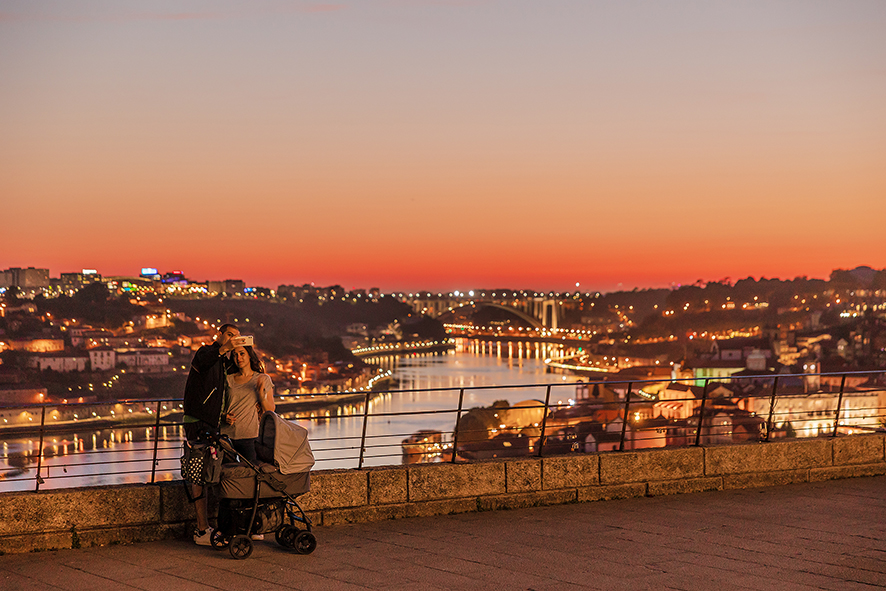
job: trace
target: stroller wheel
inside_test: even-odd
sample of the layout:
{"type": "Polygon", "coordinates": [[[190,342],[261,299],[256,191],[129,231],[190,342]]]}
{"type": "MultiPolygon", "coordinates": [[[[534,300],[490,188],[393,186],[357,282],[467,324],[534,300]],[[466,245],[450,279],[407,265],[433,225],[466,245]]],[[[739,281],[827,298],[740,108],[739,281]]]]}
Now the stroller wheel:
{"type": "Polygon", "coordinates": [[[294,549],[300,554],[310,554],[316,549],[317,543],[315,536],[311,532],[305,531],[300,531],[295,538],[294,549]]]}
{"type": "Polygon", "coordinates": [[[251,554],[253,550],[253,544],[249,537],[244,535],[235,535],[231,540],[229,546],[229,550],[232,557],[236,559],[241,560],[248,558],[251,554]]]}
{"type": "Polygon", "coordinates": [[[221,550],[227,547],[230,543],[231,539],[220,531],[216,529],[212,534],[210,541],[213,548],[217,550],[221,550]]]}
{"type": "Polygon", "coordinates": [[[299,530],[293,526],[287,524],[278,529],[275,533],[275,538],[278,544],[287,548],[293,548],[295,545],[295,541],[299,530]]]}

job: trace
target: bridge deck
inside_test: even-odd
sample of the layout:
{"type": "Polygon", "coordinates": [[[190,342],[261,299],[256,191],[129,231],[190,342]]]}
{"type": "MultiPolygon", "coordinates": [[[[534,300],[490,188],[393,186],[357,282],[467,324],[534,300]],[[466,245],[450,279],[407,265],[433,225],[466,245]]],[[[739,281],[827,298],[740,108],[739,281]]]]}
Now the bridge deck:
{"type": "Polygon", "coordinates": [[[5,590],[58,589],[74,590],[137,589],[164,590],[269,590],[286,589],[351,590],[521,589],[566,591],[576,589],[682,589],[686,590],[769,589],[870,589],[886,587],[886,476],[771,488],[662,497],[317,528],[319,546],[313,556],[290,555],[271,541],[259,542],[251,558],[235,562],[228,554],[178,541],[0,556],[0,588],[5,590]]]}

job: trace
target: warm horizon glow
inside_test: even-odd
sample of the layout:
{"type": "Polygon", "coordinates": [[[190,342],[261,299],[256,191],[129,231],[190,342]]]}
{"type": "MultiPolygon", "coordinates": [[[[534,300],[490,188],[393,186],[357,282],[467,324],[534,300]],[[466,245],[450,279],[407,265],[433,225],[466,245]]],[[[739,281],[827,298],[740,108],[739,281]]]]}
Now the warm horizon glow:
{"type": "Polygon", "coordinates": [[[180,269],[193,280],[236,278],[262,286],[309,283],[400,291],[508,287],[544,290],[615,290],[748,277],[827,277],[833,268],[886,267],[886,6],[882,1],[709,3],[698,0],[629,3],[588,0],[285,2],[280,0],[216,2],[207,0],[40,2],[0,0],[0,191],[4,223],[0,238],[0,267],[45,266],[54,275],[93,267],[104,275],[137,275],[140,268],[180,269]]]}

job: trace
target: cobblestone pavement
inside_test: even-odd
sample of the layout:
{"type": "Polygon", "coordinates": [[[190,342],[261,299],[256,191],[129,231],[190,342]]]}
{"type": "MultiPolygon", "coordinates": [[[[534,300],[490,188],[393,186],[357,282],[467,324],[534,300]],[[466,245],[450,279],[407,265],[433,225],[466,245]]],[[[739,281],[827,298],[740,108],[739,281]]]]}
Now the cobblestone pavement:
{"type": "Polygon", "coordinates": [[[461,590],[466,589],[564,591],[583,589],[780,590],[842,590],[886,588],[886,582],[886,476],[758,489],[704,493],[379,522],[355,525],[315,528],[319,548],[308,556],[290,554],[272,541],[258,542],[250,559],[238,561],[228,555],[184,540],[0,556],[0,590],[63,589],[71,591],[132,589],[189,591],[217,589],[248,591],[292,589],[309,590],[461,590]]]}

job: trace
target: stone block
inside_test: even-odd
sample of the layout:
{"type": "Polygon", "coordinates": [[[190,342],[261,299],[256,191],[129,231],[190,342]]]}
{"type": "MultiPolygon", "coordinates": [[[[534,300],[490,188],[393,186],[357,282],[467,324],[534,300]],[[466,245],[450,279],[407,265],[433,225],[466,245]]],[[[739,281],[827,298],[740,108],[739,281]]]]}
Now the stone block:
{"type": "Polygon", "coordinates": [[[46,551],[49,550],[68,549],[72,548],[72,536],[71,532],[54,532],[50,533],[34,533],[23,535],[19,535],[4,537],[0,537],[0,555],[9,554],[46,551]]]}
{"type": "Polygon", "coordinates": [[[541,490],[541,469],[542,463],[541,459],[534,458],[532,459],[509,460],[505,463],[506,467],[506,489],[508,493],[536,491],[541,490]]]}
{"type": "Polygon", "coordinates": [[[641,497],[645,496],[647,487],[646,483],[628,483],[630,484],[609,485],[579,488],[577,490],[577,498],[578,502],[591,502],[641,497]]]}
{"type": "Polygon", "coordinates": [[[723,488],[723,477],[710,477],[708,478],[691,478],[676,480],[658,481],[648,482],[647,493],[648,496],[657,496],[700,492],[722,490],[723,488]]]}
{"type": "Polygon", "coordinates": [[[418,502],[440,499],[466,497],[474,497],[482,495],[501,494],[506,492],[505,475],[505,463],[500,461],[465,464],[435,464],[408,468],[409,485],[408,483],[409,501],[418,502]]]}
{"type": "Polygon", "coordinates": [[[181,523],[168,525],[156,524],[148,524],[141,526],[131,526],[116,528],[102,528],[77,532],[72,547],[82,547],[105,546],[111,544],[124,544],[139,543],[167,539],[178,539],[190,537],[194,529],[188,524],[181,523]]]}
{"type": "Polygon", "coordinates": [[[32,552],[62,549],[83,548],[113,544],[124,544],[145,542],[166,539],[180,539],[188,536],[191,531],[190,525],[182,523],[169,525],[157,524],[132,525],[121,527],[107,527],[81,530],[72,526],[69,531],[59,532],[44,532],[10,536],[0,538],[0,554],[32,552]]]}
{"type": "Polygon", "coordinates": [[[0,496],[0,512],[4,517],[0,522],[0,535],[67,531],[74,527],[78,529],[157,522],[160,517],[160,491],[156,486],[134,485],[65,489],[41,492],[14,493],[0,496]]]}
{"type": "Polygon", "coordinates": [[[156,485],[159,491],[160,497],[160,511],[159,520],[163,523],[171,523],[189,521],[195,520],[196,515],[192,504],[187,497],[183,483],[180,481],[175,482],[166,482],[156,485]]]}
{"type": "Polygon", "coordinates": [[[789,470],[757,473],[729,474],[723,476],[723,489],[737,489],[776,486],[798,483],[808,482],[809,476],[809,469],[800,469],[798,470],[789,470]]]}
{"type": "Polygon", "coordinates": [[[572,489],[564,490],[538,491],[479,497],[477,503],[479,511],[486,511],[523,508],[574,503],[577,499],[576,491],[572,489]]]}
{"type": "Polygon", "coordinates": [[[837,479],[874,476],[886,474],[886,463],[878,463],[874,464],[855,465],[845,466],[835,466],[831,467],[810,469],[809,480],[812,482],[837,479]]]}
{"type": "Polygon", "coordinates": [[[405,503],[408,499],[408,474],[405,468],[393,468],[391,469],[373,469],[368,472],[369,500],[370,505],[405,503]]]}
{"type": "Polygon", "coordinates": [[[836,466],[858,464],[870,464],[884,461],[884,434],[872,434],[870,435],[858,435],[843,437],[832,438],[833,452],[833,464],[836,466]]]}
{"type": "Polygon", "coordinates": [[[299,504],[305,511],[312,510],[320,510],[334,508],[353,507],[366,505],[368,499],[367,472],[360,470],[328,470],[328,471],[311,472],[311,491],[299,498],[299,504]]]}
{"type": "Polygon", "coordinates": [[[471,498],[437,500],[415,503],[409,503],[407,512],[409,517],[422,517],[442,515],[448,515],[461,513],[474,512],[478,510],[477,497],[471,498]]]}
{"type": "Polygon", "coordinates": [[[797,469],[825,467],[831,465],[832,455],[829,439],[797,439],[788,441],[721,446],[705,448],[705,472],[707,476],[793,470],[797,469]]]}
{"type": "Polygon", "coordinates": [[[600,457],[600,484],[612,484],[657,481],[700,477],[704,476],[704,450],[700,448],[678,448],[676,449],[660,449],[603,454],[600,457]]]}
{"type": "Polygon", "coordinates": [[[404,518],[409,516],[408,505],[404,503],[337,509],[330,509],[323,512],[323,522],[324,526],[354,523],[360,523],[404,518]]]}
{"type": "Polygon", "coordinates": [[[546,457],[542,459],[542,489],[551,490],[589,486],[599,484],[599,468],[600,456],[593,454],[574,454],[576,455],[546,457]]]}

